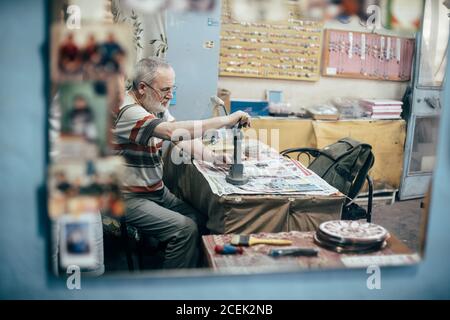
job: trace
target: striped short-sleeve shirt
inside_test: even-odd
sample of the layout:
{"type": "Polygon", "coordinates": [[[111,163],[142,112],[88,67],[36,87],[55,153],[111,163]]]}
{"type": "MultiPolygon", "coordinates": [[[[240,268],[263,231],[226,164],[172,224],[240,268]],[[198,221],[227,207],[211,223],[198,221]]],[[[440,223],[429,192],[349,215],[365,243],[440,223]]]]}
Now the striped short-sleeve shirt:
{"type": "Polygon", "coordinates": [[[162,139],[153,136],[154,130],[159,123],[166,121],[175,121],[168,110],[160,114],[154,114],[147,111],[141,106],[135,103],[129,95],[126,95],[125,103],[119,110],[113,126],[113,145],[117,154],[125,158],[125,168],[124,177],[122,182],[123,192],[128,193],[145,193],[154,192],[160,190],[164,187],[162,179],[163,175],[163,166],[160,151],[163,143],[162,139]]]}

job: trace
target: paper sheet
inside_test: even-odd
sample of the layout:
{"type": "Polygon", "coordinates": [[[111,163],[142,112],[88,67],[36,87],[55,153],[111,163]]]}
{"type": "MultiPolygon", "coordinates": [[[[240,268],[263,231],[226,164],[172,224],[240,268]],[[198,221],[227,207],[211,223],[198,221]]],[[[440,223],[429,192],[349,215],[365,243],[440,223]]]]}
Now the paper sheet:
{"type": "Polygon", "coordinates": [[[297,161],[279,156],[272,158],[260,160],[251,160],[243,161],[244,167],[244,174],[250,179],[247,184],[240,186],[236,186],[228,183],[225,178],[229,170],[229,165],[223,165],[217,166],[210,163],[194,160],[194,164],[207,180],[213,192],[219,196],[231,194],[297,194],[325,196],[339,193],[339,191],[297,161]]]}

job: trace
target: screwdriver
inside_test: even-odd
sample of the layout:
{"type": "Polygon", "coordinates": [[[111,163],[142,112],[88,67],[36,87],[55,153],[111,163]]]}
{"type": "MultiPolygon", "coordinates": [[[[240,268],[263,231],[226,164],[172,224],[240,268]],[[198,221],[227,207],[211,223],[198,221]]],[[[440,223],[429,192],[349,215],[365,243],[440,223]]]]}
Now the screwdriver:
{"type": "Polygon", "coordinates": [[[293,247],[289,248],[281,248],[271,249],[269,253],[269,256],[275,257],[288,256],[317,256],[318,254],[318,250],[314,248],[308,248],[293,247]]]}

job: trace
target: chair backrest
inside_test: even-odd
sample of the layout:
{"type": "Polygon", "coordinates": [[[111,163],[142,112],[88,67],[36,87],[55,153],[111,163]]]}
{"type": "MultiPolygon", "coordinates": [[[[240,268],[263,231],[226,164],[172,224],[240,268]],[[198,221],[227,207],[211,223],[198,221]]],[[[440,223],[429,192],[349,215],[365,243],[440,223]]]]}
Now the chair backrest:
{"type": "Polygon", "coordinates": [[[371,145],[359,142],[349,138],[344,138],[335,143],[328,146],[320,150],[320,154],[312,161],[308,168],[313,171],[334,187],[352,199],[357,196],[364,184],[367,175],[374,163],[374,157],[371,145]]]}

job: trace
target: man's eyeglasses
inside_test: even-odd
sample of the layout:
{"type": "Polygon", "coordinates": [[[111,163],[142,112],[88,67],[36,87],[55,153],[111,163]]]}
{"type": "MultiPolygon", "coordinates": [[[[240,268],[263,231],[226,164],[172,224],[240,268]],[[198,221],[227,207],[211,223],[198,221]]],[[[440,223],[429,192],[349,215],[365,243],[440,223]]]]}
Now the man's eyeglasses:
{"type": "Polygon", "coordinates": [[[165,98],[169,93],[173,93],[177,88],[175,85],[171,87],[165,88],[159,90],[154,88],[145,82],[142,81],[144,84],[153,90],[158,93],[161,98],[165,98]]]}

